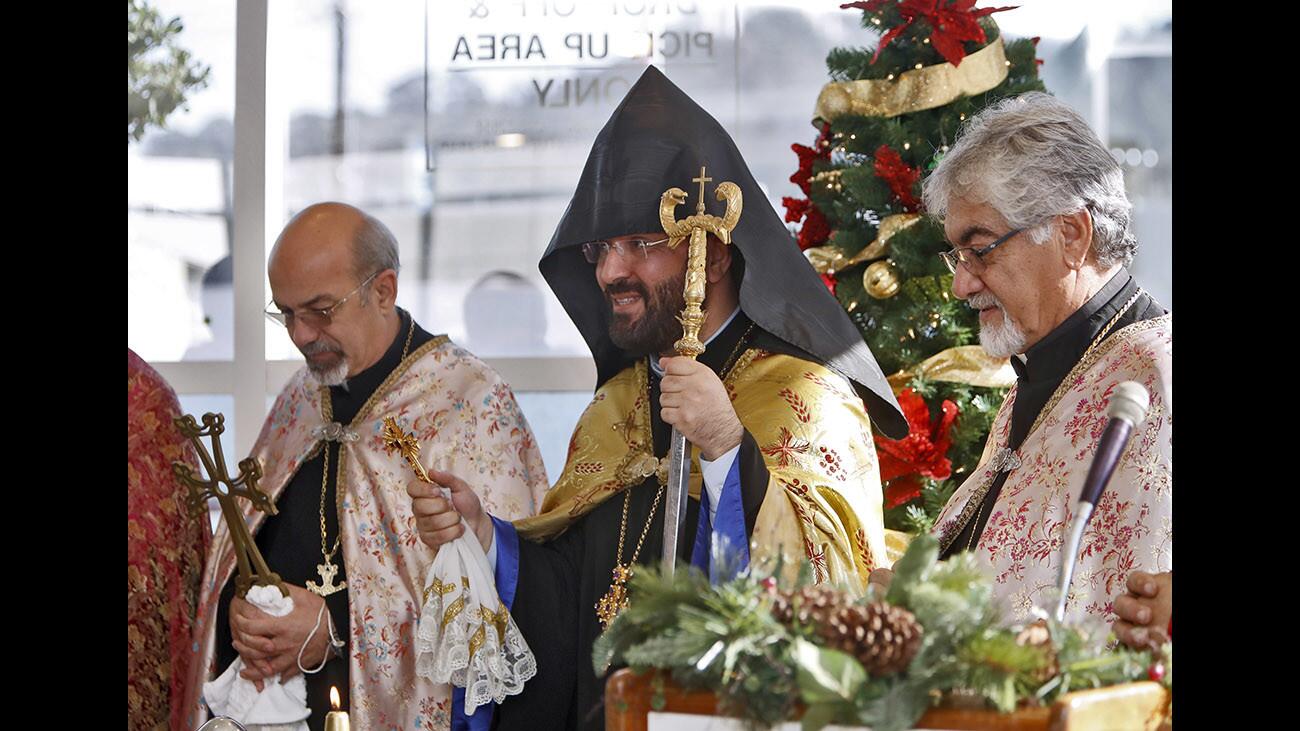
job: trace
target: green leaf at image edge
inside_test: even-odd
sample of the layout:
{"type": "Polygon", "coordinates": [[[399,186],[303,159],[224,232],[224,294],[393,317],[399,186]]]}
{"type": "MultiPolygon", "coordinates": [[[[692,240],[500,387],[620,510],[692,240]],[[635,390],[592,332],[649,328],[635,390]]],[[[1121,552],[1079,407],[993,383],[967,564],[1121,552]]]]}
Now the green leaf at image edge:
{"type": "Polygon", "coordinates": [[[796,666],[797,682],[804,702],[810,705],[830,703],[843,703],[852,705],[854,699],[867,680],[867,673],[856,659],[840,651],[819,647],[801,638],[795,638],[793,653],[796,666]]]}

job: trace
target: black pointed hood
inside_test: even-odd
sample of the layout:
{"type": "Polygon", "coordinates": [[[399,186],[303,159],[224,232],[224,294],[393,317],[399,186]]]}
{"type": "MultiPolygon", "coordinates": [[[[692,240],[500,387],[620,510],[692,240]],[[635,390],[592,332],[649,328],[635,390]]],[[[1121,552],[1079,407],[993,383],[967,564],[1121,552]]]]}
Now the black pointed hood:
{"type": "MultiPolygon", "coordinates": [[[[606,305],[590,264],[582,257],[580,243],[634,233],[662,231],[658,211],[661,194],[672,186],[690,192],[687,204],[678,208],[678,219],[695,212],[697,188],[691,181],[704,165],[715,184],[730,180],[742,190],[744,209],[731,238],[740,255],[743,276],[740,288],[740,308],[756,325],[818,358],[853,382],[879,432],[894,439],[904,436],[909,429],[889,385],[858,330],[805,259],[750,172],[732,139],[718,122],[652,65],[630,90],[596,138],[574,194],[539,264],[539,269],[588,344],[596,361],[599,386],[634,361],[609,338],[606,305]]],[[[710,187],[705,195],[709,213],[720,216],[725,212],[710,187]]]]}

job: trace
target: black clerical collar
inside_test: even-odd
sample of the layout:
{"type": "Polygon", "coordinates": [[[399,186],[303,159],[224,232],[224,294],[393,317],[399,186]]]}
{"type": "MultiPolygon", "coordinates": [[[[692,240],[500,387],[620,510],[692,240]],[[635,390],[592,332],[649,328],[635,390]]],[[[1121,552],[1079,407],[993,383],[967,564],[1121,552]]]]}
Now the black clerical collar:
{"type": "MultiPolygon", "coordinates": [[[[372,394],[389,374],[398,366],[402,359],[402,353],[411,324],[411,314],[400,308],[396,308],[399,316],[399,325],[396,336],[381,358],[375,363],[348,379],[340,386],[331,386],[331,394],[336,400],[342,397],[365,400],[372,394]]],[[[419,345],[413,336],[412,341],[412,350],[419,345]]]]}
{"type": "MultiPolygon", "coordinates": [[[[705,343],[706,349],[697,359],[717,372],[723,367],[748,328],[750,321],[738,306],[720,328],[705,343]]],[[[658,364],[658,357],[649,358],[651,373],[655,378],[662,378],[663,373],[658,364]]]]}
{"type": "Polygon", "coordinates": [[[1027,350],[1023,358],[1011,357],[1011,364],[1019,379],[1036,381],[1061,379],[1079,360],[1097,335],[1120,310],[1137,289],[1137,283],[1122,267],[1094,296],[1038,342],[1027,350]]]}

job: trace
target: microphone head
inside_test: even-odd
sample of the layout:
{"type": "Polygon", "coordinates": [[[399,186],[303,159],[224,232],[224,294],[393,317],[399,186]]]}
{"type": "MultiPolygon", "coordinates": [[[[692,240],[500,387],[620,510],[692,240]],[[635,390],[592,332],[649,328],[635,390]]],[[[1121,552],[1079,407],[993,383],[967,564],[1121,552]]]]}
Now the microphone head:
{"type": "Polygon", "coordinates": [[[1112,392],[1107,409],[1107,415],[1111,418],[1117,418],[1126,420],[1135,427],[1142,423],[1149,407],[1149,395],[1146,389],[1140,384],[1134,381],[1126,381],[1117,385],[1112,392]]]}

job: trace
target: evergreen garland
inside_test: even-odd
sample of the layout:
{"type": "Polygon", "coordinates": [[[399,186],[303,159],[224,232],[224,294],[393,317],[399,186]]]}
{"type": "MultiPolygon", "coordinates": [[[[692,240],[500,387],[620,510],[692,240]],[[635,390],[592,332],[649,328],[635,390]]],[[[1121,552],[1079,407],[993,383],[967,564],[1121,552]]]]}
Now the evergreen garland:
{"type": "MultiPolygon", "coordinates": [[[[937,538],[921,534],[895,565],[895,576],[886,596],[853,600],[845,593],[845,602],[883,601],[911,612],[923,629],[921,647],[903,672],[874,677],[851,655],[823,646],[815,627],[783,625],[772,616],[780,569],[746,571],[727,583],[713,585],[694,567],[666,578],[655,567],[639,567],[629,584],[630,604],[595,643],[592,660],[598,676],[614,665],[625,664],[637,671],[664,670],[683,688],[712,691],[718,696],[721,712],[768,726],[791,718],[802,703],[804,729],[814,731],[830,723],[867,724],[880,731],[908,729],[944,696],[982,699],[987,706],[1008,713],[1019,707],[1048,704],[1065,692],[1147,679],[1151,668],[1160,662],[1166,687],[1172,688],[1172,643],[1156,651],[1102,648],[1077,630],[1043,619],[1025,628],[1006,628],[992,598],[991,584],[968,552],[940,563],[937,538]],[[1037,642],[1024,641],[1035,630],[1041,635],[1037,642]]],[[[807,585],[808,574],[802,571],[799,584],[807,585]]]]}

